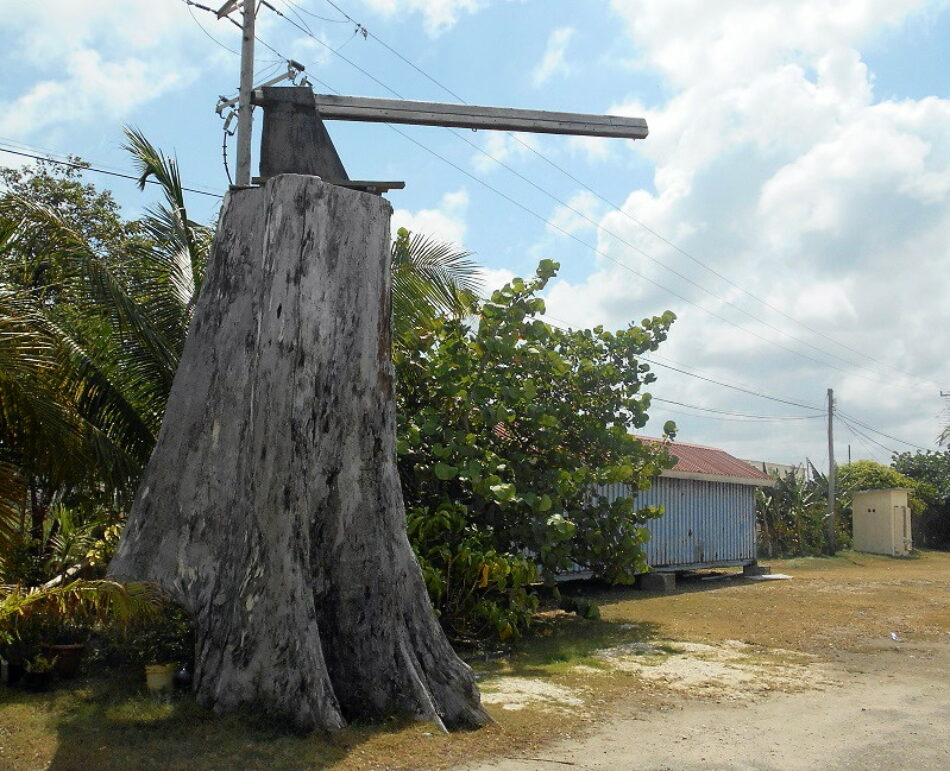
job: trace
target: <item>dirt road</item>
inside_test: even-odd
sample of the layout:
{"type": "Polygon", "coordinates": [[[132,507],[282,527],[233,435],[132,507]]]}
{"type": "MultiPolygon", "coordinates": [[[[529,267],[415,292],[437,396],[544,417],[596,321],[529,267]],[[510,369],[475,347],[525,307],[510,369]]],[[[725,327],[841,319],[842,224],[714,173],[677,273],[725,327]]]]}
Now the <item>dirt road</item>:
{"type": "Polygon", "coordinates": [[[571,709],[584,717],[586,728],[470,767],[474,771],[605,769],[950,769],[950,562],[945,555],[930,554],[912,563],[855,555],[834,562],[794,561],[782,566],[796,578],[764,587],[713,585],[645,599],[600,597],[605,619],[640,622],[665,633],[664,638],[603,652],[618,674],[628,675],[631,692],[599,708],[584,692],[581,667],[562,681],[576,688],[533,693],[525,680],[511,693],[506,681],[485,684],[485,699],[501,710],[521,709],[525,700],[550,711],[549,732],[558,736],[558,712],[580,697],[585,707],[571,709]]]}
{"type": "Polygon", "coordinates": [[[637,701],[621,702],[611,709],[610,721],[581,741],[562,741],[548,746],[524,760],[507,759],[478,766],[479,771],[540,771],[570,768],[595,769],[950,769],[950,646],[936,644],[914,645],[897,643],[893,648],[872,653],[843,655],[824,671],[835,683],[820,690],[776,694],[750,702],[683,700],[661,711],[643,711],[637,701]]]}

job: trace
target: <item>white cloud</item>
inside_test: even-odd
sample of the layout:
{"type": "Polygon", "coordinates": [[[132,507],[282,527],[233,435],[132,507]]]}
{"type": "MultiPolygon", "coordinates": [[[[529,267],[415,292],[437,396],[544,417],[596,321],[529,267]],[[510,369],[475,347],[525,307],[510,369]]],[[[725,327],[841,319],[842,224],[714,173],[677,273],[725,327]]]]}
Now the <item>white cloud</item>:
{"type": "Polygon", "coordinates": [[[765,0],[751,4],[745,0],[721,0],[713,4],[702,0],[670,0],[661,4],[644,0],[612,0],[613,9],[626,21],[631,35],[641,48],[643,63],[661,72],[679,89],[693,88],[702,83],[733,84],[748,81],[749,75],[778,67],[792,54],[813,60],[838,47],[853,47],[883,29],[899,24],[911,14],[928,6],[928,0],[854,0],[831,2],[824,0],[765,0]]]}
{"type": "Polygon", "coordinates": [[[817,322],[835,322],[844,317],[853,319],[857,319],[857,313],[852,303],[847,283],[824,282],[809,285],[803,288],[793,302],[792,313],[793,317],[810,323],[817,322]]]}
{"type": "Polygon", "coordinates": [[[419,13],[423,15],[426,33],[434,37],[455,25],[463,13],[473,14],[487,6],[489,0],[365,0],[366,4],[377,12],[387,16],[406,12],[419,13]]]}
{"type": "MultiPolygon", "coordinates": [[[[680,317],[660,352],[714,378],[820,406],[825,388],[834,387],[848,410],[883,430],[927,446],[936,434],[937,384],[946,388],[945,350],[950,349],[950,313],[944,301],[950,286],[950,131],[950,100],[935,98],[878,101],[874,96],[874,78],[860,52],[867,41],[927,7],[924,1],[856,0],[846,3],[788,0],[659,3],[613,0],[613,6],[625,21],[642,66],[665,78],[672,96],[651,109],[631,99],[612,106],[608,112],[645,116],[651,136],[632,147],[654,165],[654,189],[631,191],[620,212],[597,213],[604,228],[656,258],[654,263],[602,230],[597,237],[598,248],[627,267],[599,258],[597,269],[583,281],[553,281],[547,297],[551,314],[575,325],[602,323],[618,327],[671,307],[680,317]],[[634,223],[632,216],[710,266],[708,271],[634,223]],[[664,269],[666,265],[710,289],[713,297],[664,269]],[[769,308],[715,274],[719,273],[768,303],[769,308]],[[650,284],[660,282],[679,297],[650,284]],[[782,312],[809,326],[794,325],[782,312]]],[[[809,453],[821,462],[820,421],[749,425],[691,419],[681,439],[724,445],[746,455],[794,461],[809,453]]],[[[658,368],[653,394],[690,403],[761,414],[795,410],[658,368]]],[[[556,211],[569,228],[578,224],[556,211]]]]}
{"type": "Polygon", "coordinates": [[[613,156],[616,145],[616,140],[598,137],[576,136],[572,136],[568,138],[568,146],[573,150],[578,151],[584,154],[588,163],[600,163],[604,162],[613,156]]]}
{"type": "Polygon", "coordinates": [[[404,209],[396,209],[393,214],[391,229],[394,234],[399,227],[404,227],[413,233],[424,235],[437,240],[449,242],[460,247],[464,244],[466,229],[465,215],[468,204],[468,193],[462,189],[443,195],[438,208],[422,209],[415,212],[404,209]]]}
{"type": "Polygon", "coordinates": [[[65,63],[66,78],[40,81],[10,103],[0,103],[0,134],[7,136],[26,136],[53,125],[96,119],[118,120],[138,106],[193,78],[196,72],[189,67],[169,68],[163,60],[147,61],[134,57],[116,61],[103,61],[95,50],[81,49],[70,53],[65,63]]]}
{"type": "Polygon", "coordinates": [[[532,81],[536,88],[547,83],[554,74],[568,74],[572,68],[566,59],[566,49],[575,32],[572,27],[561,27],[552,31],[549,37],[546,50],[541,60],[532,72],[532,81]]]}
{"type": "Polygon", "coordinates": [[[509,163],[513,160],[527,156],[541,146],[535,134],[517,134],[497,132],[485,132],[485,139],[482,145],[483,152],[476,152],[472,157],[472,163],[476,170],[482,173],[489,173],[500,168],[499,162],[509,163]]]}
{"type": "Polygon", "coordinates": [[[567,202],[567,206],[558,205],[548,222],[550,228],[553,232],[574,234],[595,228],[603,208],[601,201],[591,192],[584,190],[572,196],[567,202]]]}
{"type": "MultiPolygon", "coordinates": [[[[0,134],[31,139],[46,129],[104,120],[115,121],[127,116],[133,109],[196,79],[201,59],[218,60],[217,48],[199,57],[184,54],[199,33],[182,5],[175,3],[155,3],[148,0],[130,0],[119,8],[109,0],[89,0],[79,3],[68,0],[52,0],[48,2],[17,4],[17,10],[0,15],[0,33],[8,43],[0,58],[8,72],[27,63],[33,78],[26,81],[29,85],[16,92],[16,80],[6,79],[5,90],[10,96],[0,102],[0,134]]],[[[207,38],[201,48],[209,49],[207,38]]]]}
{"type": "Polygon", "coordinates": [[[515,278],[515,274],[511,271],[503,268],[496,269],[482,268],[479,273],[479,279],[482,285],[484,296],[488,297],[493,292],[501,288],[515,278]]]}

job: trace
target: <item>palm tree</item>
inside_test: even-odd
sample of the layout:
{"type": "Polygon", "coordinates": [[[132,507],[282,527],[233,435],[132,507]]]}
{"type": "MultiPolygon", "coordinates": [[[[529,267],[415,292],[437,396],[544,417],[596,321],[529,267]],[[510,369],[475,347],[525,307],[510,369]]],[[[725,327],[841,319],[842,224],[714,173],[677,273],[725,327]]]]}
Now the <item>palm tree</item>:
{"type": "Polygon", "coordinates": [[[152,175],[160,181],[165,200],[146,215],[121,243],[105,247],[53,200],[40,201],[12,193],[0,202],[0,260],[5,268],[0,282],[0,539],[15,532],[39,541],[47,511],[60,498],[81,490],[110,495],[118,509],[128,500],[155,441],[181,351],[211,240],[211,230],[188,219],[176,161],[156,150],[139,131],[127,130],[130,149],[140,170],[140,186],[152,175]],[[24,509],[30,509],[29,527],[24,527],[24,509]]]}
{"type": "MultiPolygon", "coordinates": [[[[140,130],[127,128],[127,147],[138,170],[140,189],[151,179],[157,181],[164,200],[125,230],[113,222],[100,237],[69,209],[56,205],[57,196],[5,195],[0,202],[0,355],[0,555],[10,550],[2,539],[28,536],[41,541],[47,512],[61,500],[81,494],[105,497],[117,512],[127,504],[154,445],[209,256],[213,230],[188,218],[178,163],[154,147],[140,130]]],[[[394,336],[396,346],[409,344],[411,330],[438,314],[463,315],[472,307],[478,288],[478,267],[467,255],[452,246],[401,230],[392,245],[394,336]]]]}
{"type": "Polygon", "coordinates": [[[436,241],[420,234],[410,234],[405,228],[400,228],[392,245],[393,338],[397,346],[408,344],[413,330],[423,327],[436,315],[463,316],[472,310],[482,286],[478,278],[481,269],[470,257],[470,253],[458,250],[450,243],[436,241]]]}

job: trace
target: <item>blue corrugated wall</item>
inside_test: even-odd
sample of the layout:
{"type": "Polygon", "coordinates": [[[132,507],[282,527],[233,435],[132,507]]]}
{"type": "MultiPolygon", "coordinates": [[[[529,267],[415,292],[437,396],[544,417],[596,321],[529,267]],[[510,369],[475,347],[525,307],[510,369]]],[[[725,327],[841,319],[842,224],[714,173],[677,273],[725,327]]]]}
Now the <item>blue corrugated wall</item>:
{"type": "MultiPolygon", "coordinates": [[[[636,507],[663,505],[665,512],[660,518],[647,521],[646,526],[652,535],[645,546],[648,562],[652,568],[663,568],[726,564],[746,564],[756,560],[755,527],[755,487],[747,485],[661,477],[655,480],[652,489],[638,493],[636,507]]],[[[626,485],[614,484],[602,488],[602,492],[611,500],[631,493],[626,485]]]]}

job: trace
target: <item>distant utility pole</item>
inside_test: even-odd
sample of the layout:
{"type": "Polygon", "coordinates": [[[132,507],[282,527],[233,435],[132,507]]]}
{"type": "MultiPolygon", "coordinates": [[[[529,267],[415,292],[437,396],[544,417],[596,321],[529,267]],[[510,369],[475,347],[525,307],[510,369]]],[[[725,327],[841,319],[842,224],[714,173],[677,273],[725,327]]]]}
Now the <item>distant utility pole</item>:
{"type": "Polygon", "coordinates": [[[833,555],[836,551],[835,476],[836,472],[834,454],[833,423],[834,411],[834,398],[833,389],[829,388],[827,391],[828,421],[827,425],[829,465],[828,478],[828,507],[827,530],[829,552],[833,555]]]}
{"type": "MultiPolygon", "coordinates": [[[[252,138],[251,95],[253,87],[256,0],[243,0],[243,14],[240,78],[238,105],[237,146],[237,158],[235,182],[236,186],[249,186],[251,181],[251,146],[252,138]]],[[[216,12],[219,19],[228,15],[240,4],[242,0],[229,0],[216,12]]]]}

